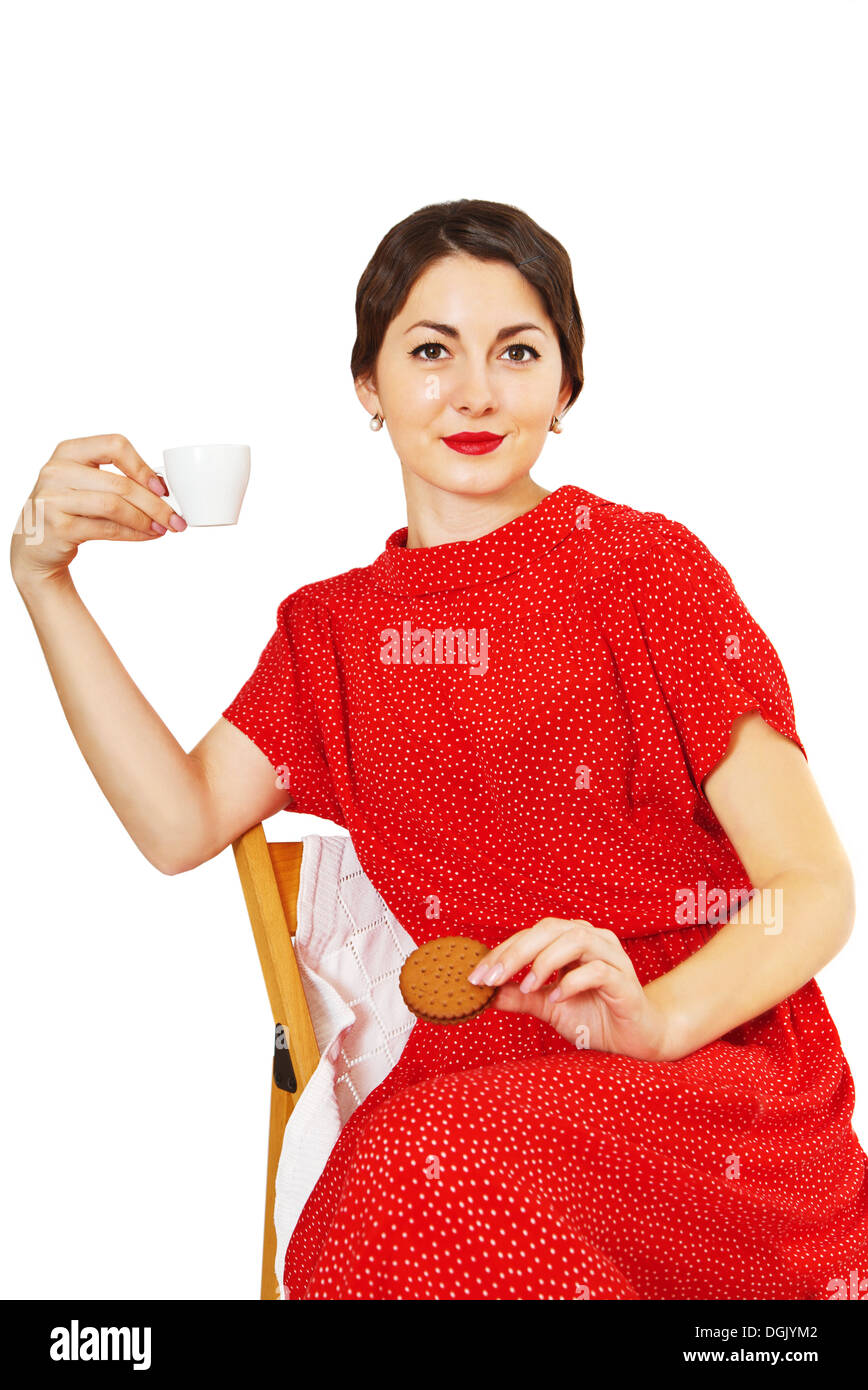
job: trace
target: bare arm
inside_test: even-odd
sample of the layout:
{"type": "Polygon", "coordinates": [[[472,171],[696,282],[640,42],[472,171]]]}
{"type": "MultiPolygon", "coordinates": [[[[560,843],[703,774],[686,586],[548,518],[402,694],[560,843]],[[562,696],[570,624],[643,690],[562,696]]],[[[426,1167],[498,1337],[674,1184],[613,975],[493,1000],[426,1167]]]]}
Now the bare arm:
{"type": "Polygon", "coordinates": [[[186,871],[215,856],[252,826],[284,808],[290,795],[286,787],[279,786],[275,768],[256,744],[222,716],[188,755],[197,765],[205,785],[204,813],[199,841],[185,860],[181,860],[176,871],[186,871]]]}
{"type": "Polygon", "coordinates": [[[35,629],[70,728],[96,780],[134,842],[150,862],[166,875],[182,872],[216,855],[248,827],[276,812],[286,803],[288,792],[276,786],[275,773],[267,758],[247,737],[222,718],[193,751],[187,754],[133,681],[79,595],[67,570],[46,579],[15,580],[35,629]]]}
{"type": "Polygon", "coordinates": [[[673,1018],[669,1060],[680,1058],[760,1014],[795,992],[839,952],[854,926],[855,902],[852,869],[807,763],[798,747],[752,711],[736,721],[727,754],[704,780],[705,794],[755,887],[762,891],[724,924],[706,944],[672,970],[645,985],[645,994],[673,1018]]]}
{"type": "Polygon", "coordinates": [[[281,809],[287,799],[265,754],[223,718],[190,754],[185,752],[130,677],[76,591],[68,570],[82,544],[95,540],[148,544],[187,525],[169,506],[165,484],[123,434],[106,434],[61,441],[40,471],[11,538],[10,561],[13,577],[31,618],[68,723],[90,769],[125,828],[150,863],[168,875],[183,871],[211,858],[252,825],[281,809]]]}

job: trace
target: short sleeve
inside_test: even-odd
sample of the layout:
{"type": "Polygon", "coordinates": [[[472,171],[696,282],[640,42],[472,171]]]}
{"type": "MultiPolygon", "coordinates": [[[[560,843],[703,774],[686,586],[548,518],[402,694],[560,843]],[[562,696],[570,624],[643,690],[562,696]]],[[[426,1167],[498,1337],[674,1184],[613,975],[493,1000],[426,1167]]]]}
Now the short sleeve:
{"type": "Polygon", "coordinates": [[[261,653],[256,668],[230,704],[222,712],[222,717],[239,729],[269,758],[281,786],[288,788],[285,810],[322,817],[343,825],[342,814],[330,776],[314,698],[314,684],[311,673],[315,666],[313,651],[316,635],[306,603],[293,593],[278,606],[275,629],[261,653]]]}
{"type": "Polygon", "coordinates": [[[793,701],[783,665],[771,641],[742,601],[727,570],[687,527],[658,513],[643,513],[644,534],[629,570],[637,614],[650,665],[677,730],[695,785],[701,790],[702,781],[727,752],[735,719],[750,711],[759,711],[766,722],[796,744],[807,759],[796,728],[793,701]]]}

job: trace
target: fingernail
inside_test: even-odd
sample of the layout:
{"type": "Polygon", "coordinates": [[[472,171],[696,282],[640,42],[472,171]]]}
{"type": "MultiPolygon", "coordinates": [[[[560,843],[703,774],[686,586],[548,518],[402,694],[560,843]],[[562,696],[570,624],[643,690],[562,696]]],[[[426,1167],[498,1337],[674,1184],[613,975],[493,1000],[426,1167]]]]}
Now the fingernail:
{"type": "Polygon", "coordinates": [[[177,531],[182,531],[186,528],[187,524],[186,522],[179,514],[173,513],[170,519],[170,526],[177,531]]]}
{"type": "Polygon", "coordinates": [[[468,977],[468,982],[475,985],[479,985],[481,982],[482,971],[480,966],[476,966],[468,977]]]}
{"type": "Polygon", "coordinates": [[[169,491],[163,479],[158,475],[149,479],[148,486],[153,491],[159,496],[169,496],[169,491]]]}
{"type": "Polygon", "coordinates": [[[496,963],[487,973],[485,977],[485,983],[488,985],[492,985],[499,979],[503,972],[503,967],[502,963],[496,963]]]}
{"type": "Polygon", "coordinates": [[[529,993],[532,990],[536,983],[536,977],[533,971],[530,971],[520,985],[521,992],[529,993]]]}
{"type": "Polygon", "coordinates": [[[167,529],[167,528],[154,520],[151,521],[151,529],[160,535],[165,534],[167,529]]]}

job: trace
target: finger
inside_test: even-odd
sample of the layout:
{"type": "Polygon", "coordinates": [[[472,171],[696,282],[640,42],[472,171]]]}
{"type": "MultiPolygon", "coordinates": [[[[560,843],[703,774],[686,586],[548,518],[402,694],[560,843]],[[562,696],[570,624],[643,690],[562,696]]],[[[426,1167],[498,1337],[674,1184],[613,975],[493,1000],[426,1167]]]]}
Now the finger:
{"type": "Polygon", "coordinates": [[[627,976],[616,966],[602,959],[595,959],[565,974],[552,992],[550,997],[558,1001],[569,998],[593,988],[602,990],[608,999],[615,1000],[626,996],[630,983],[627,976]]]}
{"type": "Polygon", "coordinates": [[[494,984],[503,983],[532,960],[540,948],[572,924],[562,919],[546,918],[530,927],[517,932],[502,942],[478,962],[468,978],[473,983],[494,984]]]}
{"type": "MultiPolygon", "coordinates": [[[[144,510],[112,489],[92,491],[68,488],[57,495],[56,504],[63,513],[80,517],[106,519],[120,523],[126,528],[144,532],[150,535],[155,534],[153,523],[159,518],[152,515],[148,504],[148,510],[144,510]]],[[[141,488],[137,495],[142,496],[141,488]]],[[[156,505],[159,499],[153,498],[156,505]]]]}
{"type": "Polygon", "coordinates": [[[574,962],[578,964],[593,959],[605,960],[617,968],[623,968],[628,959],[619,941],[595,928],[584,925],[575,931],[567,931],[540,951],[532,960],[530,971],[521,984],[522,990],[529,990],[543,984],[553,972],[574,962]]]}
{"type": "Polygon", "coordinates": [[[145,461],[125,436],[115,433],[60,441],[51,457],[59,459],[65,458],[97,469],[104,464],[113,464],[125,474],[156,495],[167,496],[168,491],[159,476],[145,461]]]}
{"type": "Polygon", "coordinates": [[[469,977],[472,983],[498,984],[509,979],[519,970],[532,961],[542,948],[571,928],[584,927],[592,929],[590,923],[554,918],[544,918],[533,926],[515,934],[500,944],[479,961],[469,977]],[[502,967],[500,973],[491,978],[498,964],[502,967]]]}
{"type": "Polygon", "coordinates": [[[78,492],[87,491],[100,491],[114,493],[134,503],[165,528],[179,531],[185,529],[186,521],[173,511],[171,504],[135,480],[123,474],[102,470],[98,467],[86,465],[69,458],[55,456],[41,473],[47,487],[65,486],[78,492]]]}
{"type": "Polygon", "coordinates": [[[68,525],[64,531],[64,538],[76,544],[92,539],[145,541],[158,538],[158,532],[130,527],[116,521],[91,517],[78,517],[68,525]]]}
{"type": "Polygon", "coordinates": [[[546,990],[535,990],[528,994],[522,993],[518,985],[511,981],[497,988],[492,1003],[493,1008],[509,1012],[530,1013],[545,1020],[546,1004],[546,990]]]}
{"type": "MultiPolygon", "coordinates": [[[[497,983],[486,978],[499,964],[502,970],[496,979],[503,980],[509,977],[504,969],[510,961],[520,959],[523,953],[530,951],[524,958],[531,959],[534,948],[527,946],[527,938],[538,930],[539,924],[535,926],[515,933],[489,952],[478,961],[468,976],[468,980],[474,984],[485,983],[497,983]]],[[[513,968],[509,973],[515,973],[513,968]]]]}

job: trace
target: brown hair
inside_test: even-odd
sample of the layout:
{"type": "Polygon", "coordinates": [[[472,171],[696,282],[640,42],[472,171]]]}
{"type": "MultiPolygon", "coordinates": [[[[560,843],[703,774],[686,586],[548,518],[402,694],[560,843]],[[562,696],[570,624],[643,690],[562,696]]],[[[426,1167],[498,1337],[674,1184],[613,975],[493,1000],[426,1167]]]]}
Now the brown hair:
{"type": "Polygon", "coordinates": [[[388,325],[402,309],[416,280],[430,264],[448,255],[462,251],[483,260],[502,260],[513,264],[541,296],[549,316],[557,328],[564,371],[572,380],[572,392],[564,410],[570,408],[582,390],[584,330],[573,284],[570,259],[562,244],[520,209],[508,204],[476,199],[465,199],[423,206],[388,230],[361,276],[356,293],[357,335],[350,360],[353,381],[372,375],[388,325]]]}

